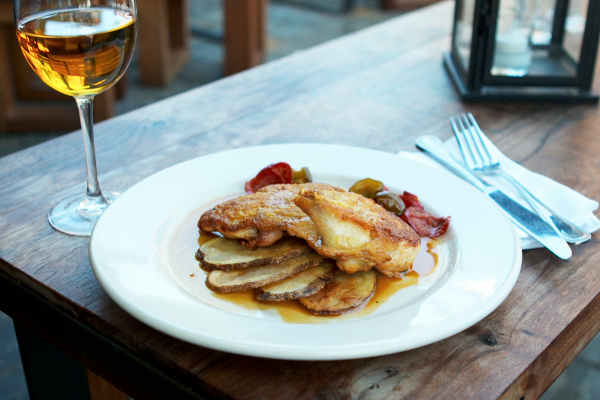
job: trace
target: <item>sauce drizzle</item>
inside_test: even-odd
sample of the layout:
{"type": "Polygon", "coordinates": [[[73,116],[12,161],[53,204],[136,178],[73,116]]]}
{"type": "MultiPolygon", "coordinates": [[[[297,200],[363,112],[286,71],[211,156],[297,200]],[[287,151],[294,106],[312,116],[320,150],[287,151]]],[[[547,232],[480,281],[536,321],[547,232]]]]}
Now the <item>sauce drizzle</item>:
{"type": "MultiPolygon", "coordinates": [[[[357,308],[338,315],[316,315],[295,300],[276,302],[257,301],[254,297],[254,289],[226,294],[219,294],[211,291],[212,296],[248,310],[258,311],[275,312],[287,323],[325,323],[340,319],[361,317],[370,314],[402,288],[418,285],[419,277],[430,275],[438,265],[438,256],[434,249],[436,245],[436,241],[429,238],[421,238],[421,250],[413,265],[413,270],[407,273],[401,278],[390,278],[378,272],[377,285],[375,292],[369,301],[357,308]]],[[[213,234],[203,232],[198,240],[200,245],[217,236],[213,234]]]]}

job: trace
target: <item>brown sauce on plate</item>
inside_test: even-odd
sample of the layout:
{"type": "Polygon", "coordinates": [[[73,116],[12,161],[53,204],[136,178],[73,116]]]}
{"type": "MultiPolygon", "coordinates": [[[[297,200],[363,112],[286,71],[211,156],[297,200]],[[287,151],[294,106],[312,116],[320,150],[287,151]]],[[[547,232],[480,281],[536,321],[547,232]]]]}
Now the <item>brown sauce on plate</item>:
{"type": "Polygon", "coordinates": [[[198,241],[199,246],[201,246],[205,243],[215,238],[221,237],[223,236],[213,233],[209,232],[201,231],[199,236],[198,241]]]}
{"type": "MultiPolygon", "coordinates": [[[[431,274],[438,265],[438,256],[434,249],[437,242],[428,238],[422,238],[421,251],[413,266],[413,270],[405,274],[403,278],[391,278],[379,273],[377,277],[377,284],[375,292],[369,301],[357,308],[338,315],[316,315],[295,300],[276,302],[257,301],[254,297],[254,289],[226,294],[220,294],[211,292],[214,297],[246,309],[259,311],[274,310],[279,314],[284,322],[291,323],[322,323],[337,319],[348,317],[354,318],[370,314],[401,289],[418,284],[419,276],[425,276],[431,274]]],[[[198,240],[200,245],[217,236],[213,234],[203,232],[198,240]]]]}

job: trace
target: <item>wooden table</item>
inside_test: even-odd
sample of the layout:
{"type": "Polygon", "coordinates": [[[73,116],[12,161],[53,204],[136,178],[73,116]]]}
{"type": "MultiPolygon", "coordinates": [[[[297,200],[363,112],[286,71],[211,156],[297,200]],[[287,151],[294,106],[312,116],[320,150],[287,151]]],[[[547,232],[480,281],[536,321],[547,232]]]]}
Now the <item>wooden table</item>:
{"type": "MultiPolygon", "coordinates": [[[[26,351],[38,335],[138,400],[150,398],[346,398],[531,399],[539,397],[600,329],[600,246],[596,234],[589,243],[573,248],[573,258],[563,262],[544,249],[524,251],[523,268],[514,290],[499,308],[478,324],[450,338],[416,350],[374,358],[334,362],[294,362],[238,356],[191,345],[169,337],[142,324],[118,307],[103,291],[93,276],[88,259],[88,239],[57,234],[46,222],[46,211],[58,200],[72,193],[84,193],[85,175],[80,135],[75,133],[0,159],[0,308],[17,321],[29,371],[31,360],[42,362],[44,351],[26,351]]],[[[471,110],[496,144],[514,159],[595,199],[600,191],[600,111],[594,106],[523,104],[461,104],[442,65],[442,53],[449,49],[453,3],[444,2],[217,82],[97,125],[97,154],[102,186],[121,191],[165,167],[202,155],[242,146],[290,142],[324,142],[366,147],[389,152],[414,149],[415,137],[431,133],[444,139],[452,135],[446,117],[471,110]]]]}

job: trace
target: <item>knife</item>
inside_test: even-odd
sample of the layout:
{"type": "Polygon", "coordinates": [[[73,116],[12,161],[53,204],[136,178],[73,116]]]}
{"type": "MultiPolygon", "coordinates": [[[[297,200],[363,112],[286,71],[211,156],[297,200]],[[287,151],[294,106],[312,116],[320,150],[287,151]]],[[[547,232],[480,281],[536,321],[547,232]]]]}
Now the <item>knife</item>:
{"type": "Polygon", "coordinates": [[[442,164],[460,177],[473,185],[489,197],[505,211],[512,222],[547,248],[561,259],[569,259],[572,255],[571,249],[564,239],[561,238],[552,227],[537,215],[513,200],[496,187],[480,179],[454,158],[451,154],[444,146],[440,139],[434,136],[420,136],[415,142],[418,148],[425,151],[433,158],[442,164]]]}

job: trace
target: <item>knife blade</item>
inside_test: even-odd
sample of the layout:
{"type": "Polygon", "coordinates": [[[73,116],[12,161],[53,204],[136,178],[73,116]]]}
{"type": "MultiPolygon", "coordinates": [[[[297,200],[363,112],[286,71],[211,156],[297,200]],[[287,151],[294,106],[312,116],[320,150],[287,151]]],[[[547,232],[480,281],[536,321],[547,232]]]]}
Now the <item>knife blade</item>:
{"type": "Polygon", "coordinates": [[[564,239],[561,238],[552,227],[537,215],[510,198],[496,187],[480,179],[458,161],[454,157],[444,146],[440,139],[434,136],[420,136],[415,142],[418,148],[426,152],[433,158],[442,164],[460,177],[476,187],[489,197],[504,210],[512,222],[547,248],[561,259],[569,259],[572,255],[571,249],[564,239]]]}

